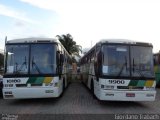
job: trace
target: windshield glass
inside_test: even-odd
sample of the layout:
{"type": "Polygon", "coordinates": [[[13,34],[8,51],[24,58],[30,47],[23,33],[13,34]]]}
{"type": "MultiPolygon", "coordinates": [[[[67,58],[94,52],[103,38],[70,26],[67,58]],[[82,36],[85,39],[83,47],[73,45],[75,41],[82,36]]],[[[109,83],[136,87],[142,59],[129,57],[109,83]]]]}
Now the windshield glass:
{"type": "Polygon", "coordinates": [[[33,44],[35,45],[31,45],[31,56],[30,69],[30,73],[33,74],[55,74],[56,72],[56,59],[55,54],[56,56],[55,52],[56,54],[55,50],[56,52],[55,47],[55,45],[51,44],[33,44]]]}
{"type": "Polygon", "coordinates": [[[6,57],[7,61],[6,62],[7,66],[6,64],[7,68],[6,66],[6,74],[14,74],[12,73],[19,74],[27,74],[28,72],[28,65],[29,61],[28,63],[29,59],[28,61],[29,55],[29,46],[27,45],[7,45],[6,48],[6,53],[7,51],[6,57]]]}
{"type": "Polygon", "coordinates": [[[34,44],[30,45],[6,45],[6,68],[5,73],[8,74],[29,74],[27,73],[34,74],[55,74],[56,72],[56,46],[53,44],[34,44]],[[30,66],[30,71],[29,68],[29,64],[30,66]],[[29,59],[30,57],[30,61],[29,59]]]}
{"type": "Polygon", "coordinates": [[[116,77],[121,76],[128,76],[130,75],[129,62],[129,48],[128,46],[118,45],[104,45],[102,48],[103,56],[103,60],[102,73],[105,75],[118,76],[116,77]]]}
{"type": "Polygon", "coordinates": [[[144,77],[154,77],[153,66],[153,60],[152,47],[148,47],[136,46],[131,46],[131,60],[132,72],[132,76],[137,77],[137,76],[144,77]]]}

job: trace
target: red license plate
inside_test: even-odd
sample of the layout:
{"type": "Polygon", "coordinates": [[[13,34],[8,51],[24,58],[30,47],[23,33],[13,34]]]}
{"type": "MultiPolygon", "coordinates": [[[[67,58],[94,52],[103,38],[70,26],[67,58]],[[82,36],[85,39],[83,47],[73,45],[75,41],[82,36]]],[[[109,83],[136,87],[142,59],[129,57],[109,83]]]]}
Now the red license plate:
{"type": "Polygon", "coordinates": [[[126,97],[135,97],[135,93],[126,93],[126,97]]]}

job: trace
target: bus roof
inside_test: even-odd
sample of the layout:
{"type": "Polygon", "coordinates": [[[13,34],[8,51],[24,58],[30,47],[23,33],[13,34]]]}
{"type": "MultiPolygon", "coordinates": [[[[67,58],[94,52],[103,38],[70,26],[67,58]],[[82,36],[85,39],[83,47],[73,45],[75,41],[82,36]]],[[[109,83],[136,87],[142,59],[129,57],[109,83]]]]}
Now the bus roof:
{"type": "Polygon", "coordinates": [[[59,41],[53,38],[44,38],[36,37],[32,37],[30,38],[23,38],[17,39],[9,40],[5,43],[32,43],[45,42],[57,42],[59,41]]]}
{"type": "Polygon", "coordinates": [[[102,43],[100,44],[107,43],[115,43],[128,44],[137,44],[144,45],[142,44],[146,45],[148,44],[149,45],[153,45],[150,43],[146,42],[142,42],[136,41],[125,39],[102,39],[97,43],[102,43]]]}
{"type": "Polygon", "coordinates": [[[7,41],[6,44],[13,44],[11,43],[15,44],[18,43],[16,44],[23,43],[57,43],[61,44],[63,48],[70,57],[71,58],[70,54],[68,52],[61,43],[60,41],[54,38],[47,38],[35,37],[31,37],[29,38],[22,38],[10,40],[7,41]]]}
{"type": "Polygon", "coordinates": [[[94,48],[95,50],[96,45],[107,44],[108,43],[121,44],[130,44],[142,46],[152,46],[153,48],[152,43],[144,42],[135,41],[126,39],[102,39],[98,42],[91,48],[90,49],[85,55],[84,53],[84,57],[83,55],[81,59],[88,55],[94,48]]]}

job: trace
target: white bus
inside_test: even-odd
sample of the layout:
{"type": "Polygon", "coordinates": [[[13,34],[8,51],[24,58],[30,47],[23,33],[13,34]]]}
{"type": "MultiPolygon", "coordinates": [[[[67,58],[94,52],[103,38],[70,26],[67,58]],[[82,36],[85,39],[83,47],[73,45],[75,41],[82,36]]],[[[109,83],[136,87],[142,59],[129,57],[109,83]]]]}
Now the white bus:
{"type": "Polygon", "coordinates": [[[4,99],[19,99],[36,98],[40,98],[59,97],[63,92],[68,83],[70,78],[71,58],[67,51],[66,51],[62,45],[58,40],[49,38],[26,38],[22,39],[17,39],[11,40],[6,42],[5,47],[5,69],[3,79],[3,95],[4,99]]]}
{"type": "Polygon", "coordinates": [[[108,40],[103,40],[99,42],[86,53],[81,59],[81,77],[82,81],[91,91],[99,100],[122,101],[153,101],[155,100],[156,92],[155,87],[156,83],[154,73],[153,67],[153,63],[152,44],[148,43],[136,42],[127,40],[119,39],[121,40],[115,39],[110,39],[108,40]]]}

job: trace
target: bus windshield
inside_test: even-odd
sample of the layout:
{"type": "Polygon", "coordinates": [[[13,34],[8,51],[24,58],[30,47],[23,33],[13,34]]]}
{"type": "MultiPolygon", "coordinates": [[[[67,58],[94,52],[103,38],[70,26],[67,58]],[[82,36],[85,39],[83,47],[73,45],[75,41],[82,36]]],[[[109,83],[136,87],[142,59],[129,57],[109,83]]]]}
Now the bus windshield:
{"type": "Polygon", "coordinates": [[[132,74],[132,77],[154,77],[153,64],[153,60],[152,47],[135,46],[115,45],[103,45],[102,49],[103,55],[103,62],[102,71],[103,75],[118,76],[116,77],[122,76],[126,76],[124,77],[131,76],[132,74]],[[130,53],[129,51],[130,48],[130,53]],[[131,75],[130,74],[131,72],[131,75]]]}
{"type": "Polygon", "coordinates": [[[152,47],[148,47],[136,46],[131,46],[131,57],[132,75],[134,77],[140,76],[141,77],[154,77],[153,62],[152,47]]]}
{"type": "Polygon", "coordinates": [[[50,44],[38,44],[40,45],[34,44],[36,45],[31,45],[31,56],[30,69],[30,73],[33,74],[52,74],[54,73],[55,75],[56,69],[56,60],[55,49],[54,45],[50,44]]]}
{"type": "Polygon", "coordinates": [[[6,73],[9,74],[17,73],[18,75],[18,73],[27,74],[28,72],[29,55],[29,46],[27,45],[7,45],[6,48],[7,53],[6,56],[7,54],[6,58],[7,62],[6,60],[7,67],[6,68],[6,73]]]}
{"type": "Polygon", "coordinates": [[[7,45],[6,48],[7,53],[6,60],[6,74],[43,74],[55,74],[56,72],[56,56],[55,52],[56,50],[55,45],[51,44],[33,44],[29,45],[7,45]]]}
{"type": "Polygon", "coordinates": [[[128,76],[130,75],[129,66],[129,48],[128,46],[116,45],[105,45],[102,47],[103,55],[103,64],[102,71],[104,75],[117,76],[128,76]]]}

